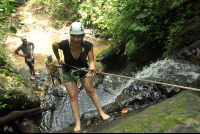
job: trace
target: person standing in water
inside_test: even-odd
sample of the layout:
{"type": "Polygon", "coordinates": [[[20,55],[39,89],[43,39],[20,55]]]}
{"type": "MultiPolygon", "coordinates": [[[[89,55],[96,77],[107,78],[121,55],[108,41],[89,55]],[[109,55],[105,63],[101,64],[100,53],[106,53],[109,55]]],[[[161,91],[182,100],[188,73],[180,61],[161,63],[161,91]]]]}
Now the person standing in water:
{"type": "Polygon", "coordinates": [[[25,58],[25,62],[28,66],[29,67],[31,76],[30,76],[33,81],[35,79],[35,75],[37,75],[40,73],[35,73],[34,66],[34,48],[35,46],[33,42],[27,41],[26,36],[23,36],[21,37],[22,43],[15,51],[15,55],[16,54],[25,58]],[[19,51],[22,50],[23,54],[19,54],[19,51]]]}
{"type": "Polygon", "coordinates": [[[54,42],[52,45],[53,51],[57,59],[59,64],[62,64],[63,62],[60,58],[58,51],[58,49],[64,50],[63,51],[65,64],[63,64],[63,81],[66,88],[69,94],[70,98],[70,105],[76,121],[76,124],[74,130],[76,132],[80,130],[81,130],[81,122],[79,117],[78,96],[77,83],[77,79],[76,79],[70,75],[70,71],[73,71],[74,68],[67,65],[75,66],[79,68],[84,68],[82,67],[88,68],[89,66],[89,72],[81,71],[83,72],[79,74],[80,80],[84,87],[87,93],[91,98],[93,102],[97,108],[103,120],[107,120],[111,117],[103,112],[105,111],[102,110],[100,102],[98,96],[95,91],[93,85],[92,81],[91,76],[94,76],[95,68],[94,56],[93,51],[93,44],[90,42],[83,40],[84,36],[84,26],[79,22],[73,22],[70,26],[69,32],[70,36],[70,40],[63,40],[60,42],[54,42]],[[87,56],[89,61],[89,65],[88,65],[86,60],[87,56]]]}
{"type": "Polygon", "coordinates": [[[57,60],[53,58],[52,57],[51,53],[49,52],[46,53],[47,59],[45,61],[46,68],[52,80],[52,84],[49,86],[53,86],[54,84],[54,78],[57,78],[60,84],[60,88],[63,89],[63,84],[62,86],[61,80],[59,76],[60,75],[58,69],[59,66],[57,60]]]}

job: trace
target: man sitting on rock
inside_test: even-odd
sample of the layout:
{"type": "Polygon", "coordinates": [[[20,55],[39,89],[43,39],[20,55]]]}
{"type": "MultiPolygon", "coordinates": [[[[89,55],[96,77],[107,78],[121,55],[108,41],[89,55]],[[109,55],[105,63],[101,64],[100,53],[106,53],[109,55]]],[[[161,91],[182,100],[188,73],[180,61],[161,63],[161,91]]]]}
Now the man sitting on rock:
{"type": "Polygon", "coordinates": [[[49,86],[53,86],[54,84],[54,78],[57,78],[60,84],[60,88],[63,89],[63,84],[62,86],[61,80],[59,76],[58,66],[59,68],[57,60],[54,59],[54,57],[53,59],[51,53],[49,52],[46,53],[47,59],[45,61],[46,68],[52,80],[52,84],[49,86]]]}

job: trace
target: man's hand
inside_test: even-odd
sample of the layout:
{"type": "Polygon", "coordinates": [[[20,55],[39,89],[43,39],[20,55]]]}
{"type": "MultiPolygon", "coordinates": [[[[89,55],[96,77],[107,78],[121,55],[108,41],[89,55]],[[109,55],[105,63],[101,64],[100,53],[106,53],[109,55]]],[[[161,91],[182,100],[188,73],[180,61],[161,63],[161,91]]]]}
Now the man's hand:
{"type": "Polygon", "coordinates": [[[49,69],[48,71],[49,75],[51,72],[49,69]]]}
{"type": "Polygon", "coordinates": [[[50,67],[51,66],[55,65],[53,63],[49,63],[50,67]]]}
{"type": "Polygon", "coordinates": [[[24,54],[23,57],[27,57],[27,54],[24,54]]]}

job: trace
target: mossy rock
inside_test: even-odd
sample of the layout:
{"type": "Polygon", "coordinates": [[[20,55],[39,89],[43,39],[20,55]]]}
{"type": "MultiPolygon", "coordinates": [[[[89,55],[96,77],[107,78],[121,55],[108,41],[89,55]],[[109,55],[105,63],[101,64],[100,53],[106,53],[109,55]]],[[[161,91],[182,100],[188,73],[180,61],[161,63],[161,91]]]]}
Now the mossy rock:
{"type": "MultiPolygon", "coordinates": [[[[198,122],[199,121],[198,117],[200,116],[199,107],[200,98],[195,94],[194,93],[187,90],[185,90],[171,98],[170,98],[155,105],[149,107],[140,113],[132,116],[127,116],[129,117],[125,118],[116,124],[114,125],[105,126],[105,127],[101,132],[111,133],[118,132],[140,133],[143,132],[148,133],[153,132],[157,132],[161,133],[166,132],[174,132],[172,128],[176,125],[178,124],[184,126],[183,121],[189,119],[187,118],[191,118],[194,120],[198,122]]],[[[187,132],[198,132],[198,129],[191,129],[190,131],[188,126],[187,132]]],[[[185,131],[181,131],[179,132],[183,132],[185,131]]]]}

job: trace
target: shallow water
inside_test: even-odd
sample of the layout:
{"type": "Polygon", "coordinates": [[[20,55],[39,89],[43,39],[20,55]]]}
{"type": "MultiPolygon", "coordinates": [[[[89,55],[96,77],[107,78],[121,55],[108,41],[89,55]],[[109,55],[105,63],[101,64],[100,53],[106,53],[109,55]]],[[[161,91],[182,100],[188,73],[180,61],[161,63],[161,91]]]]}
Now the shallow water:
{"type": "MultiPolygon", "coordinates": [[[[35,51],[34,49],[35,59],[35,68],[37,71],[40,70],[45,73],[39,76],[36,80],[31,82],[32,86],[38,86],[38,87],[38,91],[42,90],[39,86],[45,87],[41,97],[42,102],[41,107],[51,106],[52,104],[56,104],[56,109],[53,111],[47,111],[42,113],[41,120],[39,126],[42,132],[47,133],[55,132],[61,130],[65,127],[74,122],[75,120],[71,110],[70,104],[69,95],[61,97],[58,95],[61,94],[62,95],[67,93],[65,88],[60,91],[58,83],[56,80],[56,88],[49,87],[51,81],[47,81],[48,77],[44,62],[46,58],[46,52],[51,52],[55,59],[52,48],[52,43],[57,40],[69,39],[69,36],[62,31],[68,31],[68,27],[59,31],[54,30],[56,29],[48,28],[44,29],[39,27],[33,29],[26,33],[28,41],[32,41],[35,45],[35,51]]],[[[149,80],[158,81],[162,80],[167,83],[178,85],[187,86],[191,83],[195,81],[199,78],[200,68],[199,66],[192,64],[188,62],[176,59],[165,59],[163,60],[159,60],[145,67],[139,72],[130,72],[133,78],[145,79],[149,80]]],[[[158,99],[162,96],[161,92],[153,90],[153,86],[147,82],[140,83],[132,79],[128,79],[109,75],[100,75],[93,78],[96,79],[93,84],[96,92],[99,97],[102,107],[110,103],[115,102],[115,99],[124,91],[128,88],[133,88],[132,97],[140,100],[146,97],[150,97],[154,100],[158,99]],[[142,83],[142,87],[140,84],[142,83]]],[[[85,91],[79,81],[78,86],[79,96],[78,100],[80,117],[86,112],[96,109],[92,101],[85,91]]],[[[21,44],[21,40],[16,37],[11,37],[9,36],[6,43],[6,48],[10,51],[12,56],[17,59],[17,65],[24,63],[24,58],[13,54],[14,50],[21,44]]],[[[86,38],[86,40],[90,41],[94,44],[94,49],[95,59],[98,51],[104,50],[108,45],[108,41],[96,38],[86,38]]],[[[166,86],[166,90],[169,92],[172,90],[180,90],[173,87],[166,86]]],[[[21,66],[25,69],[27,74],[28,68],[25,64],[21,66]]],[[[102,68],[100,63],[95,62],[98,68],[102,68]]],[[[139,104],[132,108],[139,109],[139,104]]],[[[59,50],[62,60],[64,57],[59,50]]],[[[148,102],[144,103],[140,105],[145,106],[148,102]]],[[[24,33],[19,30],[19,34],[24,33]]],[[[115,69],[109,71],[113,73],[115,69]]]]}
{"type": "MultiPolygon", "coordinates": [[[[56,39],[58,35],[52,34],[45,34],[42,39],[39,34],[40,39],[34,40],[35,46],[35,66],[36,70],[42,70],[42,72],[46,72],[42,75],[34,82],[32,82],[32,86],[36,85],[41,87],[47,85],[44,90],[40,96],[42,101],[41,106],[42,107],[50,106],[55,103],[57,108],[53,111],[42,112],[41,121],[39,124],[41,131],[45,133],[54,132],[62,130],[62,129],[75,121],[70,105],[69,96],[67,95],[60,98],[58,94],[63,94],[67,93],[65,87],[62,92],[59,88],[58,80],[56,83],[56,89],[47,86],[51,84],[50,81],[46,82],[48,76],[44,64],[46,58],[45,53],[48,51],[53,53],[51,45],[56,39]]],[[[155,81],[159,81],[163,79],[166,83],[184,86],[187,86],[194,81],[199,78],[200,69],[198,65],[195,65],[188,62],[176,59],[163,59],[165,60],[160,60],[145,67],[139,72],[130,72],[133,78],[145,79],[155,81]]],[[[153,98],[149,100],[155,100],[161,98],[162,93],[157,91],[152,90],[152,85],[148,85],[148,82],[142,82],[148,86],[140,86],[139,82],[132,79],[127,79],[122,77],[118,77],[109,75],[100,75],[93,78],[96,79],[93,84],[96,92],[99,97],[102,107],[115,101],[115,99],[126,89],[131,87],[129,86],[134,86],[134,93],[131,95],[138,100],[140,100],[143,98],[148,97],[153,98]]],[[[79,97],[78,99],[80,119],[85,112],[92,110],[97,110],[90,98],[86,93],[83,87],[79,81],[78,85],[79,97]]],[[[88,40],[93,43],[94,47],[94,51],[95,55],[99,50],[105,49],[108,45],[107,41],[99,39],[94,40],[88,40]]],[[[15,51],[14,50],[20,42],[19,38],[13,38],[9,37],[8,39],[13,42],[8,42],[6,47],[11,51],[15,51]]],[[[141,107],[146,107],[149,101],[145,102],[141,102],[144,104],[135,103],[134,109],[138,109],[141,107]]],[[[179,90],[173,87],[166,86],[167,93],[173,90],[181,91],[179,90]]],[[[24,58],[19,56],[15,56],[18,62],[24,62],[24,58]]],[[[29,38],[33,39],[36,34],[31,33],[29,38]]],[[[24,68],[28,70],[25,64],[24,68]]],[[[110,70],[112,73],[116,70],[110,70]]],[[[98,65],[101,63],[95,63],[98,65]]],[[[118,70],[118,67],[114,68],[118,70]]]]}

